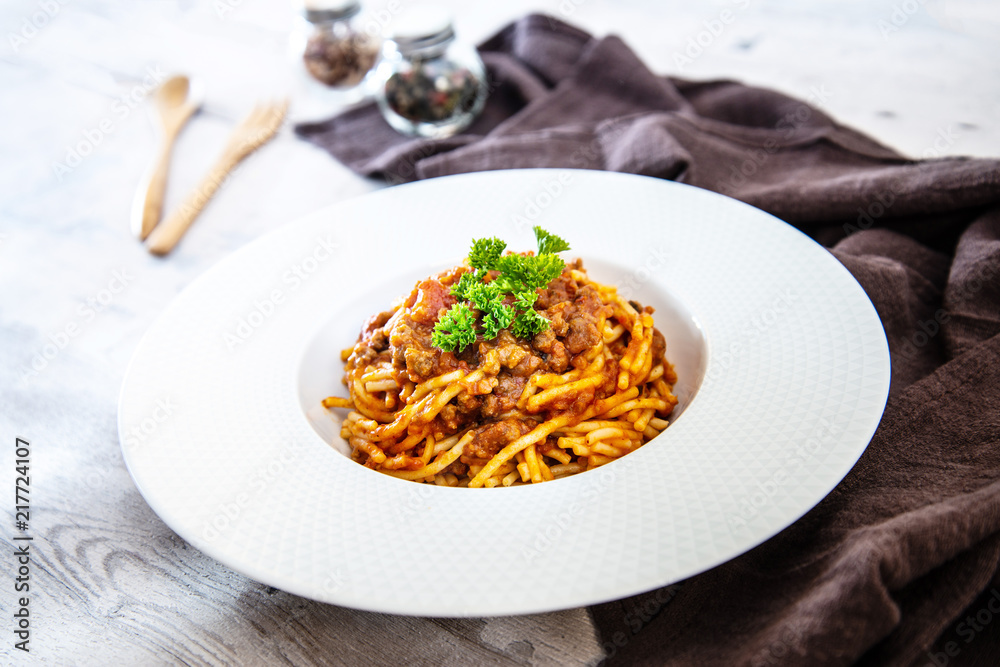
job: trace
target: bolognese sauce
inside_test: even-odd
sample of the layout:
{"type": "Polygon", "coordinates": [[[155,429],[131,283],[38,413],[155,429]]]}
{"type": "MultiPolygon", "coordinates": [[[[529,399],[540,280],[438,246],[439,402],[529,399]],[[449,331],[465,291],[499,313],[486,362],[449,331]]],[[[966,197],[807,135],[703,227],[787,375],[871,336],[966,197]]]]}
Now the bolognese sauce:
{"type": "MultiPolygon", "coordinates": [[[[323,401],[326,407],[351,409],[342,424],[342,435],[351,445],[354,459],[365,466],[405,479],[451,486],[494,487],[546,481],[596,468],[635,450],[663,430],[677,401],[672,391],[677,377],[665,357],[665,339],[653,325],[653,308],[620,298],[615,288],[589,280],[581,260],[574,261],[537,293],[533,306],[549,325],[526,340],[503,328],[491,341],[480,335],[465,348],[447,351],[433,345],[435,326],[457,301],[452,291],[470,267],[462,265],[420,282],[393,309],[373,315],[363,326],[356,343],[342,353],[349,399],[332,397],[323,401]]],[[[495,272],[485,272],[484,282],[496,279],[495,272]]]]}

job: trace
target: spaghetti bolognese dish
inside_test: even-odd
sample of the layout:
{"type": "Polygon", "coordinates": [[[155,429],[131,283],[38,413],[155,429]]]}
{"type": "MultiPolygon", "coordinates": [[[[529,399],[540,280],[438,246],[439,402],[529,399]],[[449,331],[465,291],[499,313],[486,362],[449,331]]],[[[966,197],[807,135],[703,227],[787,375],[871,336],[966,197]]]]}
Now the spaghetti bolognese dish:
{"type": "Polygon", "coordinates": [[[653,324],[653,309],[625,299],[614,287],[590,280],[580,259],[567,264],[557,254],[570,248],[564,240],[535,226],[538,252],[507,253],[500,239],[475,239],[465,263],[420,282],[389,310],[373,316],[363,326],[356,343],[341,353],[349,397],[324,398],[325,408],[349,410],[341,425],[341,435],[352,447],[352,459],[366,466],[398,478],[447,486],[492,487],[539,483],[597,468],[634,451],[664,430],[677,400],[672,391],[677,377],[665,357],[665,340],[653,324]]]}

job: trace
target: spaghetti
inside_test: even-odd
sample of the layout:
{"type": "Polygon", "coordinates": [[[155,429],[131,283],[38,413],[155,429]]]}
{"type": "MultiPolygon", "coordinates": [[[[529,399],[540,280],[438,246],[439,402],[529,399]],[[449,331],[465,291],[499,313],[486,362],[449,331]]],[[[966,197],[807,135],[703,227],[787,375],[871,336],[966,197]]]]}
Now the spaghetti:
{"type": "Polygon", "coordinates": [[[593,469],[632,452],[668,427],[667,419],[677,402],[672,390],[677,376],[664,357],[665,343],[652,318],[653,309],[621,298],[614,287],[590,281],[579,259],[538,292],[535,307],[548,321],[547,328],[529,339],[519,339],[504,329],[491,341],[481,337],[461,351],[442,351],[430,342],[437,321],[456,301],[451,289],[470,268],[462,265],[419,283],[407,297],[390,310],[372,317],[364,326],[356,344],[342,352],[349,398],[331,397],[323,400],[324,407],[349,409],[340,434],[352,445],[354,461],[403,479],[449,486],[495,487],[547,481],[593,469]]]}

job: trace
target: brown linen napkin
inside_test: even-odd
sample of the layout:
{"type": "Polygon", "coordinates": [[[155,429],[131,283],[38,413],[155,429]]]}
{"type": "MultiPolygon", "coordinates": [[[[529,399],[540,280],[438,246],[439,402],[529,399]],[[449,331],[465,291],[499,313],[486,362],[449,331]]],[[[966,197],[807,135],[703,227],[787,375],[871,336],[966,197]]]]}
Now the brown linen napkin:
{"type": "Polygon", "coordinates": [[[548,17],[534,15],[513,23],[480,46],[492,77],[492,94],[483,116],[467,132],[447,140],[410,140],[392,133],[372,105],[360,106],[326,122],[297,127],[299,135],[325,148],[357,172],[398,182],[468,171],[522,167],[572,167],[615,170],[667,178],[728,194],[773,213],[825,243],[866,289],[885,327],[892,359],[892,389],[883,420],[866,453],[839,486],[811,512],[773,539],[728,563],[676,585],[591,609],[611,664],[688,665],[989,665],[1000,662],[1000,161],[953,158],[913,161],[837,123],[809,103],[728,81],[693,82],[654,76],[617,37],[598,38],[548,17]]]}

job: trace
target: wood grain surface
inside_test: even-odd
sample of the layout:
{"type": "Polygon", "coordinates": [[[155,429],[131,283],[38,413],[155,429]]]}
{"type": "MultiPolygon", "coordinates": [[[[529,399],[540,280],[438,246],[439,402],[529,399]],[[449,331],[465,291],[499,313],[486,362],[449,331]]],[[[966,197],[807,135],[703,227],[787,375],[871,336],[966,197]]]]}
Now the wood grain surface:
{"type": "MultiPolygon", "coordinates": [[[[161,522],[135,488],[120,456],[113,397],[77,396],[65,389],[46,385],[45,393],[52,401],[40,401],[29,392],[0,391],[5,409],[0,424],[2,434],[16,433],[31,443],[31,519],[28,533],[13,531],[14,512],[4,510],[1,525],[6,553],[14,550],[14,535],[31,535],[31,656],[18,655],[6,639],[0,653],[15,664],[87,665],[450,665],[593,664],[602,655],[585,609],[517,617],[461,619],[429,619],[356,611],[302,598],[247,579],[191,547],[161,522]]],[[[13,435],[1,458],[13,484],[13,435]]],[[[7,619],[14,599],[5,583],[3,615],[7,619]]],[[[88,375],[100,378],[101,368],[90,367],[88,375]]]]}

